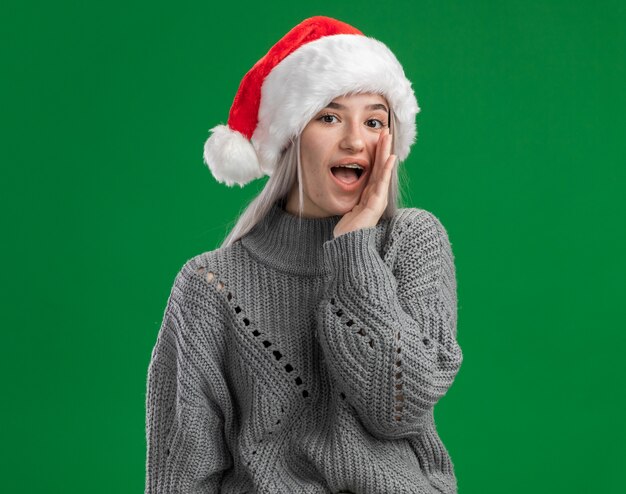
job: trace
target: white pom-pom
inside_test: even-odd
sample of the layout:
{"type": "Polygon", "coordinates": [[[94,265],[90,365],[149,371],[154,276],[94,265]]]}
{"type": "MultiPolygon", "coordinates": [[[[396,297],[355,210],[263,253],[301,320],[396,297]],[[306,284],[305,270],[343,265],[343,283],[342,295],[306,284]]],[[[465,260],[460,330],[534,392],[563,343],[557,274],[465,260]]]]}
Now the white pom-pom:
{"type": "Polygon", "coordinates": [[[211,135],[204,144],[204,161],[217,181],[232,187],[235,183],[242,187],[253,180],[262,177],[264,173],[261,168],[256,152],[250,141],[238,131],[234,131],[225,125],[219,125],[211,129],[211,135]]]}

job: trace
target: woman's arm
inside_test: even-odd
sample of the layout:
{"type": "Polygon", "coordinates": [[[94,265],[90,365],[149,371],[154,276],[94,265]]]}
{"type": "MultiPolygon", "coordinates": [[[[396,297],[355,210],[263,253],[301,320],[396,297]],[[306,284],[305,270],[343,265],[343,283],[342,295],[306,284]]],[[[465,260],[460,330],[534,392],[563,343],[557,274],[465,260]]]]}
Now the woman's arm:
{"type": "Polygon", "coordinates": [[[231,458],[225,443],[223,429],[223,416],[218,403],[214,382],[220,374],[209,346],[210,335],[216,328],[211,326],[211,322],[216,320],[206,302],[195,298],[194,281],[181,271],[174,282],[148,369],[146,405],[146,434],[147,448],[145,494],[206,492],[218,493],[223,471],[231,465],[231,458]],[[211,383],[206,376],[212,376],[211,383]]]}
{"type": "Polygon", "coordinates": [[[429,412],[450,387],[462,363],[462,353],[456,339],[457,303],[454,258],[446,231],[437,218],[428,211],[412,209],[405,220],[397,226],[402,229],[390,245],[390,249],[397,249],[396,277],[380,256],[374,243],[376,227],[363,228],[340,235],[324,244],[325,259],[333,274],[319,307],[317,335],[331,373],[371,434],[383,438],[407,437],[419,433],[429,412]]]}

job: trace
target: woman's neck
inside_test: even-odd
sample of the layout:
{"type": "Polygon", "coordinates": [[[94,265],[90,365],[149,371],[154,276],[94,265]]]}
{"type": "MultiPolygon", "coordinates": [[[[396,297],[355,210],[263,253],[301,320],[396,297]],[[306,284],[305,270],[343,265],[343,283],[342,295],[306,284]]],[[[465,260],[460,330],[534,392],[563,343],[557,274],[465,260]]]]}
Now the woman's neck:
{"type": "Polygon", "coordinates": [[[342,215],[336,215],[321,217],[300,217],[285,210],[285,202],[276,201],[266,216],[249,232],[241,240],[243,246],[255,257],[262,262],[274,268],[294,274],[310,276],[328,274],[324,261],[323,243],[333,239],[333,230],[342,215]]]}

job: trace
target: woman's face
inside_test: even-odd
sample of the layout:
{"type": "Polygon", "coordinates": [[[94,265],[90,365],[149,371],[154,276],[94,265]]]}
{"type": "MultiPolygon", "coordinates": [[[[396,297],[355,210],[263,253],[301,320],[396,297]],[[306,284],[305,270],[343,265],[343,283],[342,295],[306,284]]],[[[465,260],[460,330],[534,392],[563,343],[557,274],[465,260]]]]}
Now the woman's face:
{"type": "MultiPolygon", "coordinates": [[[[360,196],[367,183],[374,163],[376,147],[381,131],[389,125],[389,107],[385,98],[377,94],[365,93],[337,97],[308,123],[301,135],[300,140],[304,206],[303,217],[322,217],[347,213],[359,202],[360,196]],[[364,167],[362,172],[347,168],[337,168],[337,165],[345,164],[355,163],[364,167]]],[[[285,209],[292,214],[297,215],[299,210],[298,195],[298,184],[296,183],[290,192],[285,209]]]]}

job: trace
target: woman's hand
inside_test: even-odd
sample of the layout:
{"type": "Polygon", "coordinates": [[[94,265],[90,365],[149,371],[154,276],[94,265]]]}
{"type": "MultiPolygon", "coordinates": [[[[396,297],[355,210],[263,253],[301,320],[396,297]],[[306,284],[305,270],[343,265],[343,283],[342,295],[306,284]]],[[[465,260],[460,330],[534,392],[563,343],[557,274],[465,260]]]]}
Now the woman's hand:
{"type": "Polygon", "coordinates": [[[392,138],[387,127],[380,135],[376,148],[375,161],[366,185],[362,192],[358,202],[353,209],[344,215],[334,228],[333,233],[334,237],[359,229],[373,226],[377,224],[388,204],[388,194],[391,172],[396,160],[396,155],[390,155],[392,138]]]}

